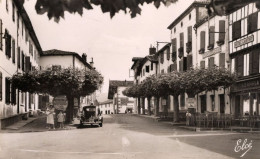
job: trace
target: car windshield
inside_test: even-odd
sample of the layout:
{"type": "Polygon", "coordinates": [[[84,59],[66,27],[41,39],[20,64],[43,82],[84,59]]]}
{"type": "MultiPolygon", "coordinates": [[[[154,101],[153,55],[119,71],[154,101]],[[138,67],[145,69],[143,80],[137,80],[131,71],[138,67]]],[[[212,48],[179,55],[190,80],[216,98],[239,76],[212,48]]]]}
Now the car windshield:
{"type": "Polygon", "coordinates": [[[89,111],[95,111],[95,108],[87,108],[84,110],[89,111]]]}

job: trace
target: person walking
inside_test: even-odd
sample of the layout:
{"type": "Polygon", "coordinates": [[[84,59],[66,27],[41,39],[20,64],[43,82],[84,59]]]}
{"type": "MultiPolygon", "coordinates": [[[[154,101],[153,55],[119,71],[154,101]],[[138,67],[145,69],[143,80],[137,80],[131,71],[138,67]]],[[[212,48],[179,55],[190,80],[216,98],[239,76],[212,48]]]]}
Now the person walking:
{"type": "Polygon", "coordinates": [[[58,121],[60,128],[64,128],[64,125],[65,117],[64,115],[61,110],[57,116],[58,120],[58,121]]]}
{"type": "Polygon", "coordinates": [[[46,112],[47,116],[47,120],[48,128],[51,129],[51,128],[55,129],[54,120],[54,118],[55,110],[53,105],[51,105],[47,108],[46,112]]]}

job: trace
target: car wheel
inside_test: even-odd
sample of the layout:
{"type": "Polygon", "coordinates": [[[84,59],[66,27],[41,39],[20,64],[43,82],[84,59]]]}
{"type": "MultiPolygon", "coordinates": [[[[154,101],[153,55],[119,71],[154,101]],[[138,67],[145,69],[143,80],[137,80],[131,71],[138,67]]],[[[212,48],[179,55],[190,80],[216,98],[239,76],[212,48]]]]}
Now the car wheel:
{"type": "Polygon", "coordinates": [[[103,125],[103,123],[100,123],[99,126],[102,127],[103,125]]]}

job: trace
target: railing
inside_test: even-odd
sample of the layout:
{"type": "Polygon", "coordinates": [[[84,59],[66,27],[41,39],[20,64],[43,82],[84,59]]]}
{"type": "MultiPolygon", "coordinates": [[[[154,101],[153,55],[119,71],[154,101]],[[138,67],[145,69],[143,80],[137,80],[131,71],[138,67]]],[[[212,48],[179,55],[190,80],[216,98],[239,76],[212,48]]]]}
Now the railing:
{"type": "Polygon", "coordinates": [[[247,127],[256,128],[260,128],[260,116],[258,115],[244,116],[234,117],[233,115],[229,114],[219,114],[216,112],[212,112],[214,113],[201,113],[193,114],[189,117],[186,117],[186,122],[188,119],[187,125],[192,126],[210,128],[227,128],[233,126],[247,127]]]}

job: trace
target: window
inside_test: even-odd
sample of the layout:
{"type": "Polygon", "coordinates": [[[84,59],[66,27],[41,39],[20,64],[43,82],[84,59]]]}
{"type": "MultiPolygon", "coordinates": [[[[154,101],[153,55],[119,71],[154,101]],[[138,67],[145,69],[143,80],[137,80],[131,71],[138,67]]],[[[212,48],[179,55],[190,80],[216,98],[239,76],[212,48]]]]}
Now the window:
{"type": "Polygon", "coordinates": [[[190,70],[191,69],[193,65],[192,58],[192,54],[188,55],[187,56],[187,70],[190,70]]]}
{"type": "Polygon", "coordinates": [[[2,84],[2,72],[0,72],[0,101],[2,101],[2,87],[3,89],[2,84]]]}
{"type": "Polygon", "coordinates": [[[209,46],[210,48],[208,49],[213,49],[214,48],[215,38],[215,26],[210,26],[209,31],[209,46]]]}
{"type": "Polygon", "coordinates": [[[168,47],[166,51],[167,51],[167,60],[170,60],[170,47],[168,47]]]}
{"type": "Polygon", "coordinates": [[[6,35],[5,43],[6,47],[5,45],[5,52],[6,54],[10,59],[11,55],[11,37],[8,32],[9,31],[5,30],[5,37],[6,35]]]}
{"type": "Polygon", "coordinates": [[[174,29],[174,33],[176,33],[176,26],[174,29]]]}
{"type": "Polygon", "coordinates": [[[160,61],[162,65],[164,62],[164,52],[161,52],[160,57],[160,61]]]}
{"type": "Polygon", "coordinates": [[[21,64],[22,68],[23,72],[25,69],[25,56],[22,50],[22,57],[21,55],[22,61],[22,66],[21,64]]]}
{"type": "Polygon", "coordinates": [[[0,50],[2,50],[2,44],[3,46],[2,41],[3,34],[2,29],[2,19],[0,19],[0,50]]]}
{"type": "Polygon", "coordinates": [[[244,63],[243,74],[244,76],[248,76],[249,74],[249,54],[244,54],[244,63]]]}
{"type": "Polygon", "coordinates": [[[254,74],[258,74],[259,72],[259,54],[258,50],[254,51],[249,54],[249,73],[250,75],[254,74]]]}
{"type": "Polygon", "coordinates": [[[191,12],[189,15],[189,20],[191,20],[191,12]]]}
{"type": "Polygon", "coordinates": [[[184,47],[184,33],[180,33],[180,47],[184,47]]]}
{"type": "Polygon", "coordinates": [[[174,62],[176,59],[177,45],[177,39],[175,38],[173,39],[172,40],[172,61],[174,62]]]}
{"type": "Polygon", "coordinates": [[[249,34],[256,31],[257,30],[258,18],[258,12],[256,12],[248,16],[247,23],[248,27],[247,28],[248,34],[249,34]]]}
{"type": "Polygon", "coordinates": [[[151,72],[153,69],[153,62],[151,62],[151,72]]]}
{"type": "Polygon", "coordinates": [[[219,32],[219,38],[218,42],[220,42],[224,43],[225,39],[225,20],[220,20],[219,23],[219,30],[220,34],[219,32]]]}
{"type": "Polygon", "coordinates": [[[14,23],[15,21],[15,6],[13,2],[12,7],[12,17],[14,23]]]}
{"type": "Polygon", "coordinates": [[[10,103],[10,82],[9,78],[5,78],[5,103],[8,104],[10,103]]]}
{"type": "Polygon", "coordinates": [[[145,70],[143,68],[143,76],[145,76],[145,70]]]}
{"type": "Polygon", "coordinates": [[[14,104],[15,106],[16,102],[16,90],[14,86],[12,84],[11,86],[11,104],[14,104]]]}
{"type": "Polygon", "coordinates": [[[181,28],[183,26],[183,22],[181,22],[181,28]]]}
{"type": "Polygon", "coordinates": [[[16,58],[15,53],[15,40],[13,38],[12,43],[12,62],[15,63],[15,56],[16,58]]]}
{"type": "Polygon", "coordinates": [[[235,40],[241,37],[241,20],[238,21],[233,23],[232,28],[232,40],[235,40]]]}
{"type": "Polygon", "coordinates": [[[27,43],[28,41],[28,32],[25,28],[25,39],[27,43]]]}
{"type": "Polygon", "coordinates": [[[200,67],[201,69],[205,69],[205,61],[200,61],[200,67]]]}
{"type": "Polygon", "coordinates": [[[21,27],[20,26],[20,18],[18,13],[17,15],[17,28],[21,27]]]}
{"type": "Polygon", "coordinates": [[[235,70],[238,76],[243,76],[244,72],[243,74],[244,70],[244,56],[242,55],[238,55],[235,59],[235,70]]]}
{"type": "Polygon", "coordinates": [[[214,57],[210,57],[209,59],[208,57],[208,68],[210,69],[215,67],[214,61],[214,57]]]}
{"type": "Polygon", "coordinates": [[[20,47],[18,47],[17,50],[17,64],[18,68],[21,68],[21,64],[20,55],[20,47]]]}
{"type": "Polygon", "coordinates": [[[146,66],[146,72],[149,73],[149,66],[146,66]]]}
{"type": "Polygon", "coordinates": [[[225,68],[225,53],[220,53],[219,56],[219,68],[225,68]]]}
{"type": "Polygon", "coordinates": [[[187,29],[188,33],[187,35],[188,37],[187,36],[188,42],[192,42],[192,26],[189,26],[187,29]]]}
{"type": "Polygon", "coordinates": [[[33,46],[31,41],[29,39],[29,52],[32,56],[33,54],[33,46]]]}
{"type": "Polygon", "coordinates": [[[205,31],[201,31],[200,34],[200,49],[201,51],[204,50],[203,53],[205,50],[205,31]]]}

